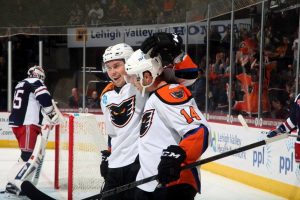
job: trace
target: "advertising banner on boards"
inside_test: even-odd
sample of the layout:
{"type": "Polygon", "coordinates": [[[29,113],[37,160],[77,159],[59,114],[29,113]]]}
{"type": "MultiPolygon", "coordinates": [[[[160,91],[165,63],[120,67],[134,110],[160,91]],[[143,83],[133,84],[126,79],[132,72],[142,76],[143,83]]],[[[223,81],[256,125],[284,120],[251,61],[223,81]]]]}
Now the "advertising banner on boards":
{"type": "MultiPolygon", "coordinates": [[[[124,42],[132,46],[140,46],[143,41],[148,37],[152,35],[156,32],[168,32],[172,33],[175,32],[182,36],[185,44],[187,39],[189,44],[204,44],[207,30],[207,22],[192,22],[194,23],[162,24],[148,25],[126,26],[97,27],[75,28],[68,28],[68,48],[82,48],[83,46],[84,36],[86,36],[86,47],[105,47],[113,45],[119,43],[124,42]],[[185,33],[188,32],[188,35],[185,33]]],[[[221,20],[219,21],[211,21],[211,30],[217,31],[221,35],[222,39],[230,27],[230,20],[221,20]]],[[[240,29],[245,29],[249,30],[251,26],[251,19],[239,19],[235,20],[234,31],[237,35],[240,29]]]]}

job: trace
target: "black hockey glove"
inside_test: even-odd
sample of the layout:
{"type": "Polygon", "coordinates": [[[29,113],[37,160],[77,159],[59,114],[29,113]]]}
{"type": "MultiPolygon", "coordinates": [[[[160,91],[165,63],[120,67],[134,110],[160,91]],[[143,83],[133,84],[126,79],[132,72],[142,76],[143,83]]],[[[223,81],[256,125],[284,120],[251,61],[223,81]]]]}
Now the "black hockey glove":
{"type": "Polygon", "coordinates": [[[271,138],[279,134],[282,134],[287,132],[287,131],[284,125],[282,124],[278,126],[277,127],[277,128],[268,132],[267,135],[268,138],[271,138]]]}
{"type": "Polygon", "coordinates": [[[158,181],[163,185],[165,185],[173,181],[178,180],[180,176],[181,166],[186,157],[186,154],[184,150],[180,147],[176,145],[171,145],[166,149],[164,149],[162,153],[161,160],[158,166],[158,181]]]}
{"type": "Polygon", "coordinates": [[[174,59],[182,53],[182,45],[183,41],[181,37],[175,33],[171,33],[159,32],[160,33],[155,33],[144,41],[141,46],[141,50],[146,54],[147,53],[152,49],[152,50],[149,56],[153,58],[159,54],[162,58],[163,61],[169,64],[174,62],[174,59]]]}
{"type": "Polygon", "coordinates": [[[105,179],[106,179],[108,172],[108,160],[107,160],[111,153],[107,150],[103,150],[102,152],[101,150],[102,157],[102,161],[100,165],[100,170],[101,176],[105,179]]]}

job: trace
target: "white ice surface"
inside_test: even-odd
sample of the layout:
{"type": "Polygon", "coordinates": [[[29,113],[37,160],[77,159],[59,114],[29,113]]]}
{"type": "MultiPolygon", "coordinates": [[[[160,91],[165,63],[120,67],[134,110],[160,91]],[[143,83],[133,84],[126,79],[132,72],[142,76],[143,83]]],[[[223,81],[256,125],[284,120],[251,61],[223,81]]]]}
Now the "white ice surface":
{"type": "MultiPolygon", "coordinates": [[[[202,179],[202,195],[197,195],[196,200],[242,200],[281,200],[285,199],[274,195],[240,183],[215,174],[203,170],[201,171],[202,179]]],[[[37,187],[48,195],[60,200],[64,200],[65,192],[54,190],[54,150],[47,150],[46,152],[45,161],[42,169],[41,174],[40,180],[37,187]]],[[[3,191],[5,189],[6,181],[6,177],[8,172],[18,158],[20,153],[18,149],[0,148],[0,191],[3,191]]],[[[15,199],[17,198],[8,197],[0,193],[0,200],[11,199],[15,199]]]]}

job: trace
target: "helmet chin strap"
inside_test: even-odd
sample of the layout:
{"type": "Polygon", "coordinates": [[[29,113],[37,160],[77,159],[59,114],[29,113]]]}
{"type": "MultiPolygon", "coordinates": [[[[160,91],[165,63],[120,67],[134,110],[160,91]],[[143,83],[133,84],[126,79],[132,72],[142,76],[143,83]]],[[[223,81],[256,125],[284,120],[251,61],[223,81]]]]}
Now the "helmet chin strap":
{"type": "Polygon", "coordinates": [[[142,97],[144,97],[145,92],[146,88],[147,88],[153,85],[153,83],[154,83],[157,76],[153,76],[153,78],[150,84],[148,85],[143,85],[143,79],[144,78],[140,79],[140,84],[142,87],[142,97]]]}

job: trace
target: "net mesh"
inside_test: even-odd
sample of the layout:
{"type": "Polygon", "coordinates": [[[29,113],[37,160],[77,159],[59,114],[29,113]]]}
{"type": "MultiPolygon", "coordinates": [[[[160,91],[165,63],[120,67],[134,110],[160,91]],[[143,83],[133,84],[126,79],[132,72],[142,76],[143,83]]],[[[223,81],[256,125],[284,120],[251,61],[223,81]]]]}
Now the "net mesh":
{"type": "Polygon", "coordinates": [[[107,149],[106,144],[106,138],[102,133],[98,123],[94,115],[90,114],[82,114],[74,116],[74,134],[73,157],[73,163],[69,163],[69,130],[70,122],[67,117],[65,121],[60,127],[59,168],[59,190],[67,190],[68,186],[68,167],[70,164],[73,165],[73,180],[72,193],[73,199],[81,199],[99,193],[100,190],[103,183],[103,178],[101,177],[99,168],[101,163],[100,150],[107,149]]]}

